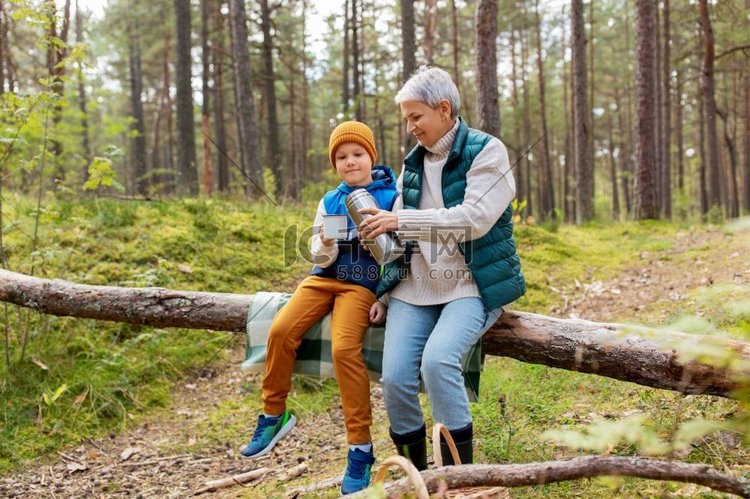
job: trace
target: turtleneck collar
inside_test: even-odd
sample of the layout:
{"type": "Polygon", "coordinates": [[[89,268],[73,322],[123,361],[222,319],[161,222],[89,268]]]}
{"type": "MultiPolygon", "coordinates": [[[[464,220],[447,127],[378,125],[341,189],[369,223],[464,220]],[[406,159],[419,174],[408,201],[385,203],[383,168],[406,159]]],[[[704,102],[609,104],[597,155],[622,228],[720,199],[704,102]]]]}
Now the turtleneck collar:
{"type": "Polygon", "coordinates": [[[452,128],[436,142],[432,145],[426,148],[433,160],[447,157],[452,147],[460,122],[457,118],[452,128]]]}

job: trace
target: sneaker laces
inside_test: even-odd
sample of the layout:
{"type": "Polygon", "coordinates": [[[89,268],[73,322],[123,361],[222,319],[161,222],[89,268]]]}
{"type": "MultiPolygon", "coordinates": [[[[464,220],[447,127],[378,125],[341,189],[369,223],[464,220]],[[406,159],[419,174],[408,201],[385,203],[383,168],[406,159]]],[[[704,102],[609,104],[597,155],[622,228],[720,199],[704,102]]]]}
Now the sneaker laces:
{"type": "Polygon", "coordinates": [[[354,451],[350,455],[348,460],[346,474],[355,479],[362,479],[365,474],[367,465],[371,464],[367,453],[354,451]]]}
{"type": "Polygon", "coordinates": [[[263,434],[267,428],[276,425],[278,422],[279,418],[265,417],[261,415],[258,419],[258,424],[253,435],[252,441],[262,438],[263,434]]]}

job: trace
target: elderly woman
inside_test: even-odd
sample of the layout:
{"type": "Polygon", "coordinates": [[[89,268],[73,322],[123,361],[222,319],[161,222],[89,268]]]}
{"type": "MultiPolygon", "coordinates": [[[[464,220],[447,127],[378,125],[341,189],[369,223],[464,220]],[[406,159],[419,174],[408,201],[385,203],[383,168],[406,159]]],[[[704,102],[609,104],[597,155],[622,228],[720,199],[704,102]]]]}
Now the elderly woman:
{"type": "MultiPolygon", "coordinates": [[[[515,185],[505,147],[498,139],[469,127],[459,115],[460,104],[458,90],[446,71],[429,66],[418,70],[395,96],[408,130],[419,143],[407,156],[397,186],[400,196],[391,212],[372,209],[360,210],[370,215],[358,229],[368,238],[384,232],[394,232],[403,240],[408,240],[406,259],[387,265],[378,289],[378,296],[387,295],[388,305],[383,362],[382,385],[390,426],[390,434],[400,454],[406,456],[420,469],[426,469],[426,429],[418,396],[421,374],[431,406],[434,421],[445,425],[456,443],[462,463],[473,462],[473,429],[468,397],[464,388],[461,359],[501,315],[501,307],[524,295],[526,287],[514,241],[511,202],[515,194],[515,185]]],[[[441,442],[443,463],[453,464],[446,443],[441,442]]]]}

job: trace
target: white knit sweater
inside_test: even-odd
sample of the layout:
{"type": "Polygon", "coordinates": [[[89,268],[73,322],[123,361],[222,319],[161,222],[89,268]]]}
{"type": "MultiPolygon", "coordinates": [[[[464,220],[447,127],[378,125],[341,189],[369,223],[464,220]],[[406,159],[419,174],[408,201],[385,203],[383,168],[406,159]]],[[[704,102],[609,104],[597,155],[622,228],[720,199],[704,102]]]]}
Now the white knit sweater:
{"type": "MultiPolygon", "coordinates": [[[[451,208],[445,208],[442,195],[442,170],[455,138],[458,127],[458,120],[453,128],[428,149],[424,162],[421,196],[418,210],[403,209],[403,201],[400,195],[392,210],[398,214],[399,238],[416,241],[415,250],[407,276],[390,294],[389,296],[414,305],[430,305],[443,304],[460,298],[481,296],[458,246],[459,241],[478,239],[487,233],[500,217],[515,196],[515,184],[505,146],[494,137],[475,158],[466,176],[467,183],[463,203],[451,208]]],[[[399,193],[403,191],[403,171],[396,182],[399,193]]]]}

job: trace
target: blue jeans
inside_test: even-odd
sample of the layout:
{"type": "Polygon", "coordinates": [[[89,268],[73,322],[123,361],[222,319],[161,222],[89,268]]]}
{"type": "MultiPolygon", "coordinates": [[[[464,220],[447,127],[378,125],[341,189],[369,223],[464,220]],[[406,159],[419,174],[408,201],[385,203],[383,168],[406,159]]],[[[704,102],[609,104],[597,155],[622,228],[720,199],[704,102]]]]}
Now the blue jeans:
{"type": "Polygon", "coordinates": [[[392,431],[400,436],[420,429],[424,422],[418,396],[421,372],[431,406],[434,421],[442,423],[450,430],[456,430],[466,427],[472,420],[462,375],[461,358],[498,318],[502,312],[501,308],[486,313],[481,298],[472,297],[455,300],[446,304],[427,306],[412,305],[396,299],[391,299],[388,307],[383,356],[382,384],[385,403],[392,431]]]}

